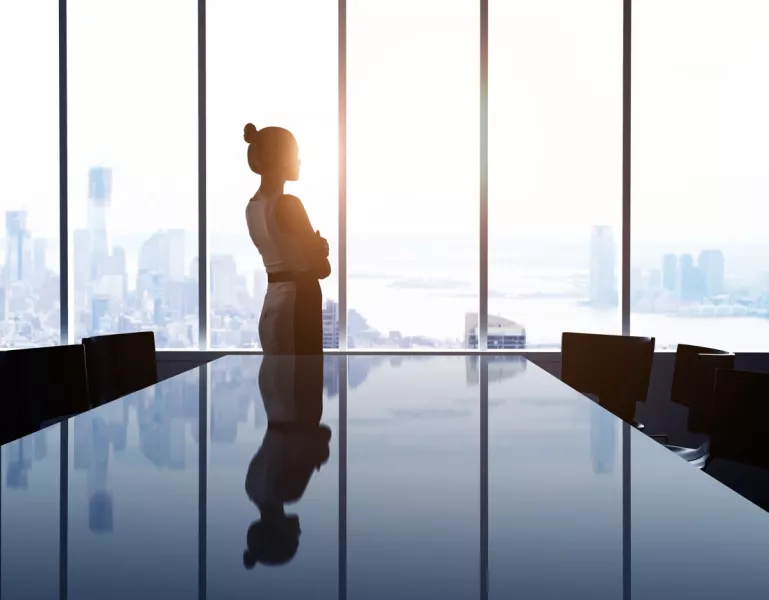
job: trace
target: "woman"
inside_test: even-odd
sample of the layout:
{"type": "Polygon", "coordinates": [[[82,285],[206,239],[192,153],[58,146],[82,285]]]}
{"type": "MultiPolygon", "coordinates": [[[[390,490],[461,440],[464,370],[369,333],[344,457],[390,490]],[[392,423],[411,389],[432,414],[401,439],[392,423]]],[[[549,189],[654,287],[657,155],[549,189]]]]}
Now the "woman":
{"type": "Polygon", "coordinates": [[[284,194],[285,181],[297,181],[299,174],[298,146],[294,137],[288,130],[271,126],[260,130],[250,123],[244,127],[244,138],[248,145],[248,164],[252,171],[262,177],[260,186],[246,207],[246,219],[250,236],[262,257],[268,279],[268,285],[259,324],[259,335],[264,354],[321,354],[323,349],[322,298],[319,280],[328,277],[331,271],[328,259],[329,250],[327,241],[312,226],[300,200],[295,196],[284,194]]]}

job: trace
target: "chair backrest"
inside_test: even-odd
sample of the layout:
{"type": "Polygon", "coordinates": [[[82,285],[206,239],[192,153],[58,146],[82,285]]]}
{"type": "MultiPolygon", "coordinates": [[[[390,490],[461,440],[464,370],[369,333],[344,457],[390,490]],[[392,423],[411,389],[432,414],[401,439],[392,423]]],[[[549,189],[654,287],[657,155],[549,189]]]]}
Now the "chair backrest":
{"type": "Polygon", "coordinates": [[[5,351],[3,355],[3,382],[1,415],[3,443],[28,435],[39,429],[45,422],[82,413],[90,408],[84,353],[82,345],[67,345],[5,351]]]}
{"type": "Polygon", "coordinates": [[[92,405],[98,406],[157,383],[157,371],[154,336],[153,332],[130,333],[107,335],[82,339],[82,344],[85,350],[89,389],[92,405]]]}
{"type": "MultiPolygon", "coordinates": [[[[675,356],[675,363],[670,398],[671,402],[688,407],[691,406],[692,401],[696,401],[700,392],[700,387],[698,383],[700,375],[699,371],[701,367],[699,355],[704,354],[716,355],[731,354],[728,352],[716,349],[685,344],[678,344],[675,356]]],[[[714,383],[711,377],[710,384],[714,383]]]]}
{"type": "Polygon", "coordinates": [[[713,459],[724,459],[762,468],[769,468],[769,374],[735,370],[721,369],[716,372],[713,411],[713,420],[710,444],[710,454],[713,459]]]}
{"type": "Polygon", "coordinates": [[[582,394],[596,394],[602,406],[625,421],[631,421],[635,414],[635,406],[637,402],[645,402],[648,390],[652,367],[655,343],[655,338],[564,332],[562,336],[562,381],[582,394]]]}
{"type": "Polygon", "coordinates": [[[735,353],[723,352],[714,353],[707,352],[696,354],[694,362],[690,369],[690,374],[686,376],[687,390],[679,390],[680,395],[686,394],[689,409],[688,413],[687,428],[691,433],[709,434],[712,426],[715,377],[718,369],[734,369],[735,363],[735,353]]]}

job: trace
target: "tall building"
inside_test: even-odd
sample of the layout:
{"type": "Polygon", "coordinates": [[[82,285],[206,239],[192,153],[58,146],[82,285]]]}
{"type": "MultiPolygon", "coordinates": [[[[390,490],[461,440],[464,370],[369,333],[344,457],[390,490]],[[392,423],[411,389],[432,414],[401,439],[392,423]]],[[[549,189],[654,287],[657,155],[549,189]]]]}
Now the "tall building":
{"type": "Polygon", "coordinates": [[[699,254],[698,266],[704,276],[705,284],[705,293],[709,296],[715,296],[724,293],[725,263],[723,252],[719,250],[704,250],[699,254]]]}
{"type": "Polygon", "coordinates": [[[7,211],[5,216],[6,222],[6,234],[5,279],[9,282],[21,281],[30,276],[31,265],[29,243],[29,232],[27,228],[27,211],[7,211]]]}
{"type": "Polygon", "coordinates": [[[614,470],[617,461],[618,439],[617,421],[612,414],[605,410],[596,403],[590,403],[590,438],[591,460],[595,474],[611,474],[614,470]]]}
{"type": "Polygon", "coordinates": [[[110,300],[109,296],[103,295],[96,295],[92,298],[91,305],[91,329],[88,335],[97,335],[110,330],[109,320],[110,312],[110,300]]]}
{"type": "Polygon", "coordinates": [[[231,308],[236,306],[237,294],[237,272],[235,260],[231,255],[212,255],[210,262],[210,283],[209,287],[211,307],[215,309],[222,308],[231,308]]]}
{"type": "Polygon", "coordinates": [[[590,267],[589,282],[590,290],[589,299],[591,304],[598,307],[612,307],[618,305],[618,297],[615,270],[615,249],[612,228],[608,226],[594,226],[592,233],[590,247],[590,267]]]}
{"type": "Polygon", "coordinates": [[[74,251],[74,281],[76,290],[84,290],[91,280],[90,235],[88,229],[78,229],[74,231],[73,239],[74,251]]]}
{"type": "Polygon", "coordinates": [[[663,276],[662,272],[658,269],[652,269],[649,273],[648,285],[649,289],[654,290],[658,290],[662,287],[663,283],[663,276]]]}
{"type": "Polygon", "coordinates": [[[322,315],[323,321],[323,348],[339,348],[339,328],[338,305],[335,301],[328,299],[325,304],[322,315]]]}
{"type": "Polygon", "coordinates": [[[140,272],[147,272],[162,276],[164,278],[168,278],[170,269],[168,235],[162,231],[157,231],[144,241],[140,247],[138,268],[140,272]]]}
{"type": "Polygon", "coordinates": [[[705,278],[702,270],[695,266],[693,258],[691,254],[682,254],[679,258],[679,282],[680,298],[689,301],[700,301],[706,293],[705,278]]]}
{"type": "Polygon", "coordinates": [[[168,271],[167,275],[170,281],[179,282],[185,280],[185,232],[180,229],[174,229],[167,232],[168,256],[168,271]]]}
{"type": "Polygon", "coordinates": [[[45,281],[46,273],[46,239],[38,239],[34,241],[34,277],[35,285],[40,286],[45,281]]]}
{"type": "Polygon", "coordinates": [[[666,254],[663,256],[662,279],[662,284],[664,289],[672,293],[679,293],[679,278],[678,257],[674,254],[666,254]]]}
{"type": "Polygon", "coordinates": [[[87,217],[88,229],[90,239],[91,273],[91,278],[96,279],[102,274],[101,270],[109,254],[109,246],[107,232],[107,211],[111,202],[112,180],[112,174],[111,169],[103,167],[94,167],[89,170],[89,191],[87,217]]]}

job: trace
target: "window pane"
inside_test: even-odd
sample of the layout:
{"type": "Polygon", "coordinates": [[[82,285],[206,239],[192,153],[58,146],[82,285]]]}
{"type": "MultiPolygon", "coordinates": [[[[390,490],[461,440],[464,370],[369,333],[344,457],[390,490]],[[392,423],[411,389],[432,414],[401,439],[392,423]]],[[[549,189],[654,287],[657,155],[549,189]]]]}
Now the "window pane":
{"type": "Polygon", "coordinates": [[[348,268],[349,342],[350,347],[463,347],[466,315],[478,311],[479,181],[479,11],[477,0],[442,1],[438,0],[348,0],[348,268]]]}
{"type": "Polygon", "coordinates": [[[735,0],[731,2],[708,0],[650,0],[634,6],[633,63],[633,229],[632,268],[633,307],[631,327],[634,334],[656,335],[658,347],[672,347],[678,342],[719,347],[735,351],[761,351],[769,347],[769,267],[765,220],[767,213],[769,138],[769,77],[765,71],[769,55],[769,5],[761,0],[735,0]]]}
{"type": "Polygon", "coordinates": [[[0,5],[0,79],[3,83],[2,106],[0,113],[0,165],[0,209],[3,213],[0,238],[0,348],[35,346],[58,344],[60,338],[59,219],[58,3],[51,0],[36,2],[5,2],[0,5]]]}
{"type": "MultiPolygon", "coordinates": [[[[299,181],[287,184],[285,192],[300,197],[314,227],[330,242],[332,271],[336,271],[338,216],[338,56],[337,0],[296,0],[244,2],[237,0],[219,0],[208,3],[207,24],[207,117],[208,221],[210,260],[210,346],[219,348],[228,347],[254,348],[259,346],[258,323],[266,286],[263,262],[248,234],[244,210],[260,185],[260,178],[249,170],[243,126],[250,121],[258,128],[278,126],[291,130],[298,142],[302,163],[299,181]]],[[[335,272],[321,283],[328,314],[335,316],[338,285],[335,272]]]]}
{"type": "Polygon", "coordinates": [[[621,278],[622,140],[622,3],[599,0],[576,2],[569,0],[490,0],[489,13],[489,346],[498,347],[559,348],[563,330],[620,334],[622,321],[618,303],[621,278]]]}
{"type": "Polygon", "coordinates": [[[92,335],[153,329],[158,347],[192,347],[198,344],[197,280],[197,182],[197,4],[181,0],[114,2],[70,0],[68,4],[69,215],[72,232],[73,307],[75,340],[92,335]]]}

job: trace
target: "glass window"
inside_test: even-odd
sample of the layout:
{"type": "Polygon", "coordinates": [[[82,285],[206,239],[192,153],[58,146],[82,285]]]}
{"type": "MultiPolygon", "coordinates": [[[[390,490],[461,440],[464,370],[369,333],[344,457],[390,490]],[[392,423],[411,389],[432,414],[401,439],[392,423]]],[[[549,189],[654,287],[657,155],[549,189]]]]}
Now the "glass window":
{"type": "Polygon", "coordinates": [[[59,227],[59,96],[58,73],[58,3],[52,0],[38,2],[2,3],[0,9],[0,78],[3,83],[2,106],[0,113],[0,163],[2,167],[0,178],[0,207],[2,222],[0,232],[0,349],[58,344],[60,340],[59,227]]]}
{"type": "Polygon", "coordinates": [[[218,0],[207,5],[207,118],[208,238],[210,257],[210,346],[218,348],[254,348],[259,346],[258,323],[267,282],[261,257],[248,236],[244,210],[260,185],[260,178],[249,170],[243,132],[246,122],[258,127],[277,126],[291,130],[298,143],[301,159],[300,180],[288,184],[284,192],[300,197],[314,227],[330,242],[332,275],[322,281],[327,325],[326,345],[335,345],[338,281],[336,277],[338,216],[338,74],[337,0],[297,0],[246,2],[235,0],[218,0]]]}
{"type": "Polygon", "coordinates": [[[198,152],[197,5],[183,0],[112,2],[69,0],[68,9],[69,208],[74,289],[72,308],[75,340],[92,335],[154,329],[158,348],[197,347],[198,326],[197,255],[198,152]]]}
{"type": "Polygon", "coordinates": [[[621,286],[622,148],[622,2],[555,0],[531,1],[489,0],[489,347],[558,349],[563,330],[621,334],[620,292],[621,286]]]}
{"type": "Polygon", "coordinates": [[[679,342],[743,351],[765,350],[769,327],[769,265],[765,223],[767,212],[769,140],[769,77],[766,73],[769,45],[765,32],[769,24],[769,5],[759,0],[736,0],[732,2],[681,0],[650,0],[634,6],[633,43],[632,253],[631,257],[633,298],[631,328],[634,334],[657,336],[657,348],[672,348],[679,342]]]}
{"type": "Polygon", "coordinates": [[[479,11],[477,1],[405,0],[348,0],[347,82],[348,330],[349,348],[440,348],[463,347],[466,321],[478,310],[479,268],[479,11]]]}

